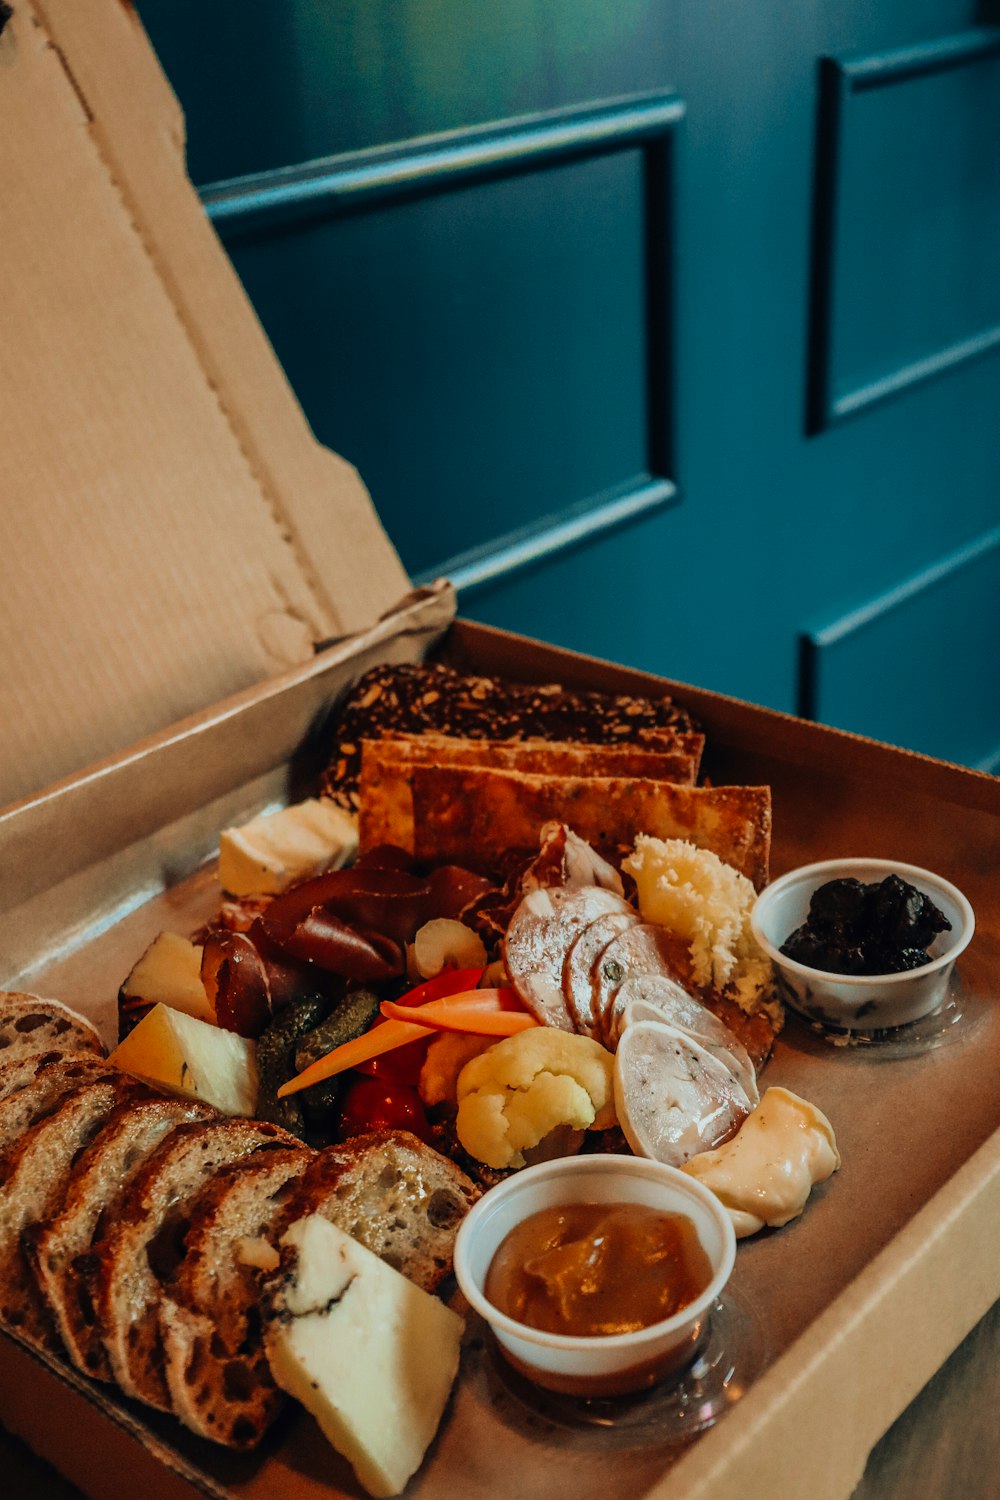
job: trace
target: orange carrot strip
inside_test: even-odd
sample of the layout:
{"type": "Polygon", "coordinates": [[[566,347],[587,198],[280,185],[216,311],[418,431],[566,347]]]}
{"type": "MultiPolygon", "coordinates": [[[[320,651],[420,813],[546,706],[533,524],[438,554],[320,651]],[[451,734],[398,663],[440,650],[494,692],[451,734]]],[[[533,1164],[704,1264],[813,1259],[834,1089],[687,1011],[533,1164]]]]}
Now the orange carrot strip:
{"type": "Polygon", "coordinates": [[[399,1016],[374,1027],[360,1037],[338,1046],[277,1089],[278,1097],[285,1097],[413,1041],[431,1036],[434,1028],[414,1022],[414,1008],[400,1007],[399,1016]]]}
{"type": "MultiPolygon", "coordinates": [[[[416,1011],[427,1026],[436,1029],[482,1035],[509,1036],[539,1024],[535,1017],[526,1012],[501,1009],[494,1003],[492,1007],[472,1004],[464,1006],[447,1003],[430,1002],[416,1011]]],[[[414,1014],[413,1009],[396,1005],[391,1002],[382,1002],[381,1013],[392,1022],[414,1014]]]]}

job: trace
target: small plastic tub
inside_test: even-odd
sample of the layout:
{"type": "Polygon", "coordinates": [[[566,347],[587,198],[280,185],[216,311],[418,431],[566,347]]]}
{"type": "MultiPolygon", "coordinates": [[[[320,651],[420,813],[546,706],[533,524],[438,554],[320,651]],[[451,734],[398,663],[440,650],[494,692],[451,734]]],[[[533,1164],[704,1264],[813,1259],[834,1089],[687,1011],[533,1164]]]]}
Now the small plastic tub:
{"type": "Polygon", "coordinates": [[[707,1315],[728,1281],[734,1263],[736,1243],[730,1218],[717,1199],[703,1185],[675,1168],[641,1158],[596,1156],[564,1158],[524,1169],[484,1195],[462,1222],[455,1247],[455,1274],[469,1305],[490,1325],[501,1353],[517,1372],[544,1388],[572,1396],[605,1397],[647,1388],[689,1364],[698,1352],[707,1315]],[[637,1203],[690,1218],[713,1271],[709,1283],[695,1299],[670,1318],[629,1333],[594,1336],[570,1336],[535,1329],[504,1314],[485,1297],[484,1288],[490,1264],[507,1234],[522,1220],[546,1207],[583,1203],[637,1203]]]}
{"type": "Polygon", "coordinates": [[[888,1030],[914,1022],[936,1010],[945,999],[955,962],[970,942],[976,925],[972,905],[957,887],[931,871],[892,860],[856,857],[824,861],[797,868],[770,884],[757,899],[750,920],[755,939],[774,964],[782,996],[792,1008],[811,1021],[840,1030],[866,1032],[888,1030]],[[819,970],[783,955],[779,949],[807,918],[812,894],[826,882],[847,877],[867,883],[877,882],[894,873],[930,897],[951,924],[951,930],[938,934],[928,951],[928,962],[918,968],[881,975],[849,975],[819,970]]]}

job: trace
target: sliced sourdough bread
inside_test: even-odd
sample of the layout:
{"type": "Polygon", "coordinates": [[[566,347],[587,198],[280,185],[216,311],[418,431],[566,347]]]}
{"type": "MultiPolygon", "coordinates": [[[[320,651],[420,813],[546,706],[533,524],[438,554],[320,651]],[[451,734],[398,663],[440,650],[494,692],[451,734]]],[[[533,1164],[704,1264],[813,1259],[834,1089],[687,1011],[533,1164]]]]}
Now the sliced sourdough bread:
{"type": "Polygon", "coordinates": [[[19,1052],[7,1062],[5,1054],[0,1054],[0,1104],[35,1081],[40,1072],[54,1062],[85,1059],[101,1061],[92,1050],[72,1047],[62,1048],[58,1046],[41,1047],[38,1051],[19,1052]]]}
{"type": "Polygon", "coordinates": [[[0,1318],[23,1336],[51,1349],[59,1349],[59,1340],[25,1252],[23,1237],[31,1226],[57,1212],[62,1205],[74,1160],[99,1130],[115,1106],[149,1091],[121,1074],[77,1086],[64,1097],[52,1113],[30,1128],[11,1150],[5,1165],[6,1171],[0,1191],[0,1318]]]}
{"type": "Polygon", "coordinates": [[[264,1350],[259,1309],[261,1271],[241,1255],[248,1242],[273,1241],[273,1231],[314,1153],[305,1146],[260,1151],[218,1171],[192,1202],[182,1261],[159,1304],[159,1323],[165,1358],[165,1374],[174,1414],[197,1434],[237,1449],[255,1448],[283,1405],[284,1398],[271,1375],[264,1350]]]}
{"type": "Polygon", "coordinates": [[[0,1157],[6,1156],[28,1129],[54,1110],[69,1092],[82,1083],[120,1076],[117,1070],[92,1052],[75,1052],[68,1054],[43,1054],[34,1070],[34,1078],[0,1101],[0,1157]]]}
{"type": "Polygon", "coordinates": [[[409,1132],[399,1130],[359,1136],[319,1152],[303,1176],[280,1233],[297,1218],[314,1212],[322,1215],[425,1290],[433,1292],[452,1269],[455,1235],[465,1214],[480,1195],[480,1190],[458,1167],[409,1132]]]}
{"type": "Polygon", "coordinates": [[[103,1057],[105,1049],[97,1031],[87,1019],[60,1002],[23,992],[0,991],[0,1066],[18,1055],[50,1047],[64,1051],[85,1049],[103,1057]]]}
{"type": "Polygon", "coordinates": [[[100,1243],[94,1246],[95,1264],[94,1289],[97,1321],[115,1382],[127,1394],[163,1410],[171,1410],[156,1306],[178,1263],[191,1204],[197,1193],[220,1167],[262,1148],[295,1145],[295,1139],[274,1125],[237,1118],[226,1118],[205,1123],[178,1126],[144,1163],[117,1204],[100,1243]]]}
{"type": "Polygon", "coordinates": [[[114,1219],[114,1205],[153,1150],[179,1125],[216,1119],[214,1110],[191,1100],[151,1095],[118,1107],[112,1112],[96,1139],[83,1152],[71,1170],[62,1210],[28,1236],[26,1246],[38,1283],[66,1351],[78,1369],[91,1376],[110,1381],[113,1375],[95,1319],[93,1280],[97,1264],[91,1248],[101,1237],[102,1222],[114,1219]]]}

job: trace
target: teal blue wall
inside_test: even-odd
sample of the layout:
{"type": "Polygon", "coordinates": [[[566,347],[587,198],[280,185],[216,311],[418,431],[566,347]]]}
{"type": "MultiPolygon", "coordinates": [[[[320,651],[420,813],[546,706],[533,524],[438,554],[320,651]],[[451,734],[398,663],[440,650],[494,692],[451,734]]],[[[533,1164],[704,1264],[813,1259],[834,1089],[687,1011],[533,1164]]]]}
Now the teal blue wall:
{"type": "Polygon", "coordinates": [[[467,615],[986,768],[1000,761],[1000,241],[1000,15],[961,0],[622,0],[510,0],[498,7],[453,0],[272,0],[205,7],[188,0],[141,0],[140,11],[187,113],[190,170],[319,438],[356,462],[412,575],[455,574],[467,615]]]}

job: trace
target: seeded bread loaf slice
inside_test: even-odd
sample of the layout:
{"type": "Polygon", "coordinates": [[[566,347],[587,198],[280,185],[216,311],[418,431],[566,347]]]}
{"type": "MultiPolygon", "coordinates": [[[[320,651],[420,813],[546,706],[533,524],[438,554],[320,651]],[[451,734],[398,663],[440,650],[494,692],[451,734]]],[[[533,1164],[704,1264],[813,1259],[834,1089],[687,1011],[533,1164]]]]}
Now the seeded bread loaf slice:
{"type": "Polygon", "coordinates": [[[425,1290],[433,1292],[452,1270],[454,1240],[460,1223],[481,1192],[458,1167],[409,1132],[401,1130],[362,1135],[319,1152],[303,1176],[293,1204],[278,1235],[298,1217],[318,1212],[425,1290]]]}
{"type": "Polygon", "coordinates": [[[100,1243],[95,1246],[95,1312],[114,1380],[125,1393],[165,1411],[171,1410],[156,1309],[165,1285],[173,1274],[188,1225],[187,1215],[194,1197],[220,1167],[262,1148],[295,1145],[295,1139],[274,1125],[237,1118],[226,1118],[202,1124],[180,1125],[161,1143],[138,1171],[120,1201],[100,1243]]]}
{"type": "Polygon", "coordinates": [[[165,1372],[173,1411],[194,1433],[244,1451],[257,1445],[283,1405],[284,1398],[271,1375],[264,1350],[259,1312],[260,1268],[244,1262],[241,1253],[249,1242],[272,1242],[274,1226],[283,1213],[314,1153],[305,1146],[262,1151],[218,1171],[192,1202],[182,1261],[159,1305],[160,1330],[165,1356],[165,1372]]]}
{"type": "Polygon", "coordinates": [[[65,1196],[73,1161],[99,1130],[115,1106],[149,1092],[133,1080],[117,1075],[75,1087],[62,1100],[54,1112],[29,1129],[12,1149],[5,1164],[6,1172],[0,1191],[0,1318],[24,1337],[56,1351],[61,1345],[24,1249],[23,1236],[32,1225],[58,1211],[65,1196]]]}
{"type": "Polygon", "coordinates": [[[62,1210],[27,1236],[26,1247],[38,1283],[66,1351],[78,1369],[95,1378],[112,1381],[111,1369],[95,1318],[93,1281],[97,1263],[91,1247],[102,1238],[102,1222],[115,1220],[114,1206],[149,1155],[177,1125],[204,1122],[217,1117],[210,1107],[188,1100],[152,1095],[115,1108],[98,1136],[82,1153],[71,1171],[62,1210]]]}
{"type": "MultiPolygon", "coordinates": [[[[0,1100],[0,1158],[9,1153],[28,1129],[54,1110],[65,1096],[80,1084],[119,1075],[118,1070],[91,1052],[74,1052],[69,1054],[44,1054],[33,1068],[34,1076],[32,1080],[0,1100]]],[[[21,1061],[31,1063],[30,1057],[21,1061]]]]}
{"type": "Polygon", "coordinates": [[[60,1002],[23,992],[0,991],[0,1066],[20,1055],[50,1047],[63,1051],[85,1050],[104,1057],[105,1049],[98,1033],[88,1020],[60,1002]]]}

